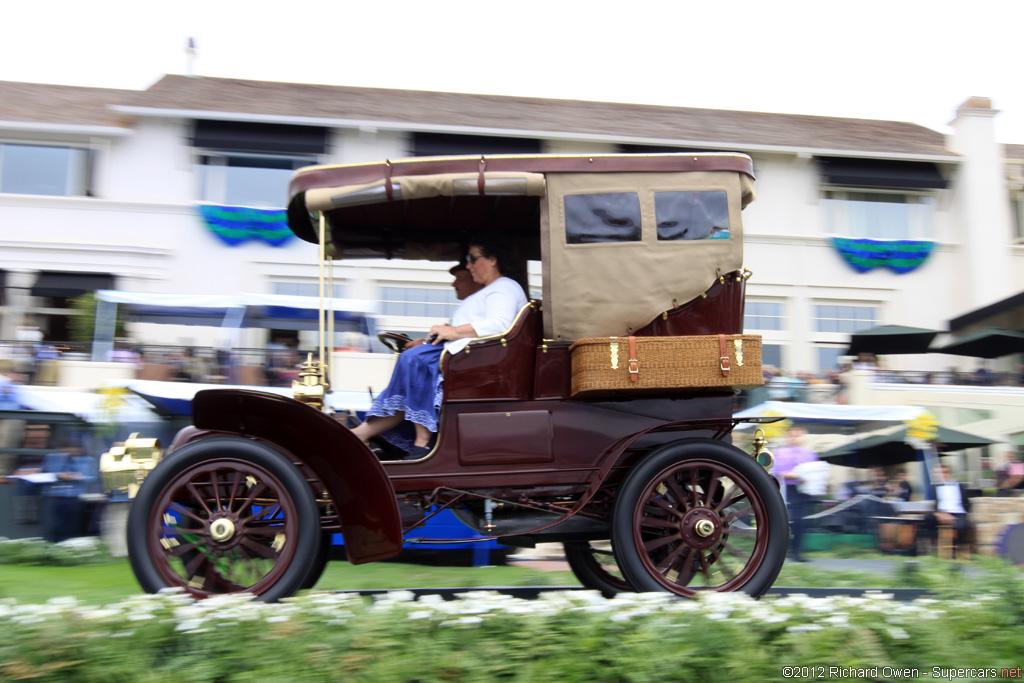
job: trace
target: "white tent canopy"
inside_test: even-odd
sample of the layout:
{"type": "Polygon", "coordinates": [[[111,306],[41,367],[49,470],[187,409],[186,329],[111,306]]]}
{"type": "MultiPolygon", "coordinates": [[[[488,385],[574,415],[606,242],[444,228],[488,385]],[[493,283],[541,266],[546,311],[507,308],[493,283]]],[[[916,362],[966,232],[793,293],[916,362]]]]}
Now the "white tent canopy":
{"type": "Polygon", "coordinates": [[[734,418],[742,418],[776,416],[783,416],[793,422],[846,425],[875,422],[904,422],[916,418],[925,410],[921,407],[909,406],[880,406],[819,404],[773,401],[768,401],[734,414],[734,418]]]}
{"type": "MultiPolygon", "coordinates": [[[[247,327],[283,329],[318,329],[320,297],[262,294],[216,295],[98,290],[96,294],[97,306],[92,360],[103,360],[112,349],[117,307],[123,307],[132,321],[166,324],[197,325],[236,329],[247,327]]],[[[350,323],[358,325],[360,331],[370,336],[374,334],[373,316],[378,308],[377,302],[366,300],[329,298],[324,300],[324,309],[333,312],[334,323],[350,323]]]]}

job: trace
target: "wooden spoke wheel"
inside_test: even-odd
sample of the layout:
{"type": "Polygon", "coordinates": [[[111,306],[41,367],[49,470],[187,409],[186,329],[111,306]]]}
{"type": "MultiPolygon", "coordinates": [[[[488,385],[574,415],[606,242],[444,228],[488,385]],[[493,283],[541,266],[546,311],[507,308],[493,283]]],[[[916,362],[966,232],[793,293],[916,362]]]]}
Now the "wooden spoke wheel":
{"type": "Polygon", "coordinates": [[[634,590],[623,577],[616,563],[610,542],[606,541],[583,541],[579,542],[567,542],[563,544],[566,559],[575,576],[585,587],[599,591],[606,597],[611,597],[620,592],[630,592],[634,590]]]}
{"type": "Polygon", "coordinates": [[[321,568],[322,539],[317,508],[310,487],[294,465],[270,446],[240,437],[215,437],[198,441],[173,452],[146,478],[133,504],[128,523],[128,547],[132,568],[142,588],[151,593],[165,587],[181,587],[196,598],[225,593],[251,593],[268,602],[286,597],[304,587],[312,572],[321,568]]]}
{"type": "Polygon", "coordinates": [[[612,521],[612,538],[615,556],[624,577],[636,591],[666,591],[690,598],[699,591],[743,591],[756,597],[771,587],[784,561],[788,539],[788,522],[784,503],[775,482],[753,458],[730,445],[712,439],[690,439],[669,444],[648,455],[628,475],[619,490],[612,521]]]}

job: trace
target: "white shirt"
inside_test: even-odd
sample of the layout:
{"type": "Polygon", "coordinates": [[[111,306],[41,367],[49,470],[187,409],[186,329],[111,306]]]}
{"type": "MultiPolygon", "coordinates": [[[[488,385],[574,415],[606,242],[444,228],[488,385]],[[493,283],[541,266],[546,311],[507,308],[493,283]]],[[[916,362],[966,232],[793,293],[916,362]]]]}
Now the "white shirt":
{"type": "Polygon", "coordinates": [[[946,483],[936,487],[937,502],[936,509],[939,511],[954,514],[967,514],[963,506],[960,487],[958,483],[946,483]]]}
{"type": "MultiPolygon", "coordinates": [[[[466,298],[455,311],[451,321],[453,328],[468,323],[476,330],[478,338],[505,332],[511,325],[519,311],[528,301],[520,285],[507,277],[501,277],[482,289],[466,298]]],[[[471,339],[464,338],[451,341],[445,343],[445,348],[453,355],[467,346],[471,339]]]]}

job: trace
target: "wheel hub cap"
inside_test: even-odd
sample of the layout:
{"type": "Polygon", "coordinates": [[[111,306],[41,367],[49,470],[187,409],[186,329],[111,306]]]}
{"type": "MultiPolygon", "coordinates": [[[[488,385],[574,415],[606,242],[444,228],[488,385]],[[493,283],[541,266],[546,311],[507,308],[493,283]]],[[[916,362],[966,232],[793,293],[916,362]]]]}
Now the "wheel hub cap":
{"type": "Polygon", "coordinates": [[[695,548],[704,549],[711,547],[716,543],[722,532],[722,523],[718,516],[709,508],[700,507],[689,510],[684,516],[679,525],[679,533],[683,541],[695,548]]]}
{"type": "Polygon", "coordinates": [[[210,533],[212,538],[218,542],[224,542],[232,538],[235,532],[235,526],[230,520],[222,518],[213,522],[210,526],[210,533]]]}

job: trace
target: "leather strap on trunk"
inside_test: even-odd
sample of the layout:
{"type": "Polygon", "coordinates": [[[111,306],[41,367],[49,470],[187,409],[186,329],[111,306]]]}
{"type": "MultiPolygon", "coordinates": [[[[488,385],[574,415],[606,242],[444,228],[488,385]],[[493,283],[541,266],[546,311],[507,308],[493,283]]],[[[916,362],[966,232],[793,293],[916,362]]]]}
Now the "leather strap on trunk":
{"type": "Polygon", "coordinates": [[[723,377],[727,377],[730,370],[730,360],[728,354],[726,342],[726,336],[723,334],[719,334],[720,364],[720,369],[723,377]]]}
{"type": "Polygon", "coordinates": [[[634,382],[638,381],[639,375],[639,368],[638,363],[636,337],[634,336],[628,336],[629,355],[628,366],[630,381],[634,382]]]}

